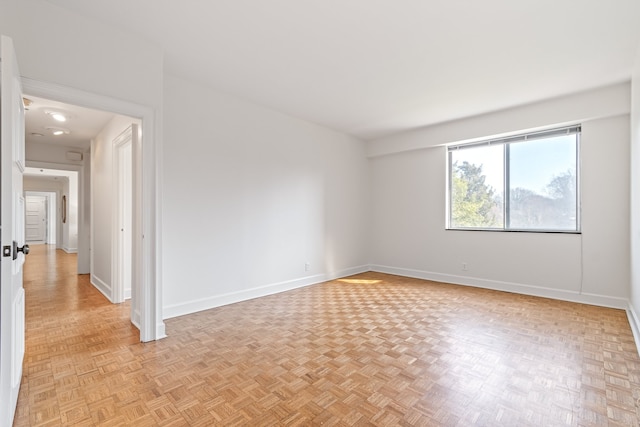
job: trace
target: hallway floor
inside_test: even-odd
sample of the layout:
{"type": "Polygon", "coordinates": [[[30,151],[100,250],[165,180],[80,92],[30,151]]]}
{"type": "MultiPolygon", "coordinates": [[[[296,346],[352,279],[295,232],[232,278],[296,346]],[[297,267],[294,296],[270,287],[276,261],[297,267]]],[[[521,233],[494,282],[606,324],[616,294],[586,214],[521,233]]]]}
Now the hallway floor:
{"type": "Polygon", "coordinates": [[[129,304],[111,305],[88,281],[88,276],[75,274],[76,257],[43,245],[33,247],[25,268],[27,340],[24,373],[14,426],[123,426],[214,426],[365,426],[639,426],[640,362],[624,311],[372,273],[359,275],[222,307],[165,321],[168,338],[152,343],[138,343],[138,330],[129,323],[129,304]]]}

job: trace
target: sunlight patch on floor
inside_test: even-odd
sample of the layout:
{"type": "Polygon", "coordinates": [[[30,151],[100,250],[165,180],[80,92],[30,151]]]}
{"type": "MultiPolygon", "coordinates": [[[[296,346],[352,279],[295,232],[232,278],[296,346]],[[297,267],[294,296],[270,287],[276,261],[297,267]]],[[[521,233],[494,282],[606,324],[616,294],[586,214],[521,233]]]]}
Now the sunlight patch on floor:
{"type": "Polygon", "coordinates": [[[338,279],[339,282],[342,282],[352,284],[374,284],[382,282],[380,281],[382,280],[362,279],[338,279]]]}

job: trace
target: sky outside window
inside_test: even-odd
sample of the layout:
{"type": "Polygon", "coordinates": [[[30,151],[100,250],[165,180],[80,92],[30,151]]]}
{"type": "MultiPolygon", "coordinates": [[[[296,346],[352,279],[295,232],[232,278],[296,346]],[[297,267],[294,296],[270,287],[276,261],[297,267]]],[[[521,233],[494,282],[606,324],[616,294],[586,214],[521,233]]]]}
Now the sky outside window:
{"type": "Polygon", "coordinates": [[[570,169],[575,169],[576,157],[576,134],[540,140],[525,141],[511,144],[510,149],[510,161],[511,167],[510,174],[511,188],[525,188],[540,194],[545,194],[549,183],[556,177],[565,173],[570,169]]]}

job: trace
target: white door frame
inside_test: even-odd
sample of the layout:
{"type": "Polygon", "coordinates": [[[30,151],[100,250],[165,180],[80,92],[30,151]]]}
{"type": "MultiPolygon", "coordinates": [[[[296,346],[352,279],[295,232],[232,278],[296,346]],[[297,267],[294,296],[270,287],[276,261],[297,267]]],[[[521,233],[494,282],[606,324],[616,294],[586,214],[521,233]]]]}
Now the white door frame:
{"type": "Polygon", "coordinates": [[[139,125],[132,123],[112,141],[113,150],[112,179],[114,191],[113,195],[112,236],[112,285],[114,302],[123,302],[126,298],[131,298],[131,321],[140,330],[140,299],[139,284],[141,280],[141,258],[140,247],[133,241],[132,236],[139,233],[141,217],[140,213],[141,207],[139,202],[141,193],[140,182],[141,172],[139,152],[141,147],[140,140],[139,125]],[[130,293],[127,297],[125,285],[130,285],[130,293]]]}
{"type": "MultiPolygon", "coordinates": [[[[62,196],[64,187],[62,181],[57,182],[61,185],[49,186],[43,184],[39,184],[34,187],[30,186],[28,191],[35,192],[55,193],[56,209],[52,216],[52,220],[55,224],[56,233],[54,237],[56,249],[63,249],[63,239],[62,208],[62,196]]],[[[84,171],[81,166],[58,163],[40,162],[28,160],[26,162],[27,167],[42,169],[50,169],[77,172],[78,188],[78,206],[82,206],[84,202],[84,196],[83,192],[84,184],[84,171]]],[[[81,226],[84,213],[78,210],[78,242],[80,242],[82,236],[88,232],[81,226]]],[[[84,250],[88,251],[89,247],[83,248],[78,247],[78,257],[80,257],[80,252],[84,250]]],[[[78,272],[81,264],[78,261],[78,272]]]]}
{"type": "Polygon", "coordinates": [[[25,223],[25,227],[27,228],[25,240],[27,243],[42,244],[48,244],[50,232],[49,227],[50,217],[49,210],[49,195],[41,194],[35,194],[31,191],[27,191],[23,189],[25,197],[26,214],[28,218],[31,211],[29,206],[30,202],[42,203],[43,210],[42,214],[45,216],[37,218],[42,220],[36,223],[38,227],[42,227],[42,238],[39,240],[30,240],[28,233],[29,225],[30,225],[28,220],[25,223]]]}
{"type": "Polygon", "coordinates": [[[107,111],[140,119],[142,130],[141,165],[142,163],[141,232],[134,236],[134,242],[140,245],[142,257],[141,263],[140,302],[140,339],[144,342],[166,337],[162,313],[161,234],[161,194],[158,182],[161,166],[160,145],[157,137],[160,133],[160,123],[156,119],[156,111],[149,107],[52,83],[43,82],[22,77],[23,92],[27,94],[85,107],[107,111]]]}
{"type": "Polygon", "coordinates": [[[60,197],[60,191],[56,190],[36,189],[25,189],[25,196],[42,196],[46,198],[47,202],[47,225],[46,244],[54,244],[57,246],[58,237],[57,236],[57,232],[59,228],[57,223],[58,217],[57,211],[58,209],[58,205],[57,201],[60,197]]]}
{"type": "MultiPolygon", "coordinates": [[[[74,165],[57,163],[34,161],[26,160],[26,167],[76,172],[78,181],[76,198],[77,200],[78,236],[78,244],[87,231],[80,225],[84,223],[84,209],[80,208],[85,204],[84,195],[84,190],[85,180],[83,167],[79,165],[74,165]]],[[[57,229],[56,244],[56,248],[65,250],[63,244],[64,240],[63,231],[62,215],[56,215],[56,225],[57,229]]],[[[55,192],[59,202],[63,194],[63,190],[39,190],[42,191],[48,191],[55,192]]],[[[62,204],[57,203],[57,209],[61,214],[62,204]]],[[[84,250],[89,250],[89,248],[84,248],[84,250]]]]}
{"type": "Polygon", "coordinates": [[[127,244],[131,236],[132,220],[127,213],[127,209],[132,209],[133,200],[139,195],[133,195],[132,180],[132,175],[135,167],[131,161],[126,161],[125,151],[132,148],[132,127],[130,126],[112,141],[113,149],[112,176],[113,189],[112,204],[113,211],[112,218],[112,276],[113,302],[120,303],[127,299],[125,288],[127,281],[132,284],[131,266],[126,266],[133,258],[132,245],[127,244]]]}

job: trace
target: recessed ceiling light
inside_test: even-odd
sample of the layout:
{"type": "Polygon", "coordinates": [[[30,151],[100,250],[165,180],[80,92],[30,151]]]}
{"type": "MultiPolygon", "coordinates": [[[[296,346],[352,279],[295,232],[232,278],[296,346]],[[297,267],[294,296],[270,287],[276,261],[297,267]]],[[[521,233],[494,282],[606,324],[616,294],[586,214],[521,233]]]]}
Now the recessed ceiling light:
{"type": "Polygon", "coordinates": [[[37,137],[41,137],[45,136],[41,133],[35,132],[33,132],[29,134],[32,136],[37,137]]]}
{"type": "Polygon", "coordinates": [[[55,127],[47,127],[46,130],[50,131],[53,135],[58,136],[63,135],[70,134],[70,131],[68,129],[55,127]]]}

